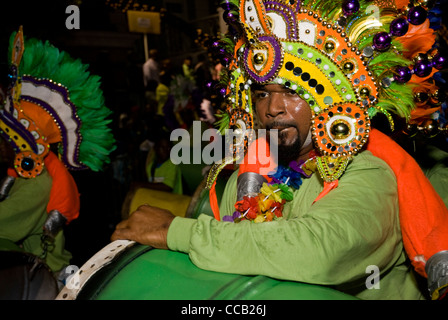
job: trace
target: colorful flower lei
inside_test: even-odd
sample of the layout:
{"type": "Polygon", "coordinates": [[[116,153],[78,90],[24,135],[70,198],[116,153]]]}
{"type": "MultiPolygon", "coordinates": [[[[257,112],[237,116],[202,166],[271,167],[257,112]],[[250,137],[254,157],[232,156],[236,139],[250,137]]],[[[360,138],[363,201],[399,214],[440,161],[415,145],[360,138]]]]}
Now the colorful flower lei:
{"type": "Polygon", "coordinates": [[[231,215],[227,215],[223,217],[223,221],[234,222],[239,222],[243,220],[249,220],[256,223],[272,221],[282,217],[282,213],[285,203],[293,200],[293,191],[299,189],[302,184],[302,177],[309,178],[315,170],[315,155],[306,161],[301,160],[300,162],[292,161],[288,167],[279,165],[276,172],[267,176],[271,178],[269,183],[264,182],[258,195],[250,196],[251,195],[244,196],[242,200],[236,202],[235,207],[236,211],[231,215]]]}

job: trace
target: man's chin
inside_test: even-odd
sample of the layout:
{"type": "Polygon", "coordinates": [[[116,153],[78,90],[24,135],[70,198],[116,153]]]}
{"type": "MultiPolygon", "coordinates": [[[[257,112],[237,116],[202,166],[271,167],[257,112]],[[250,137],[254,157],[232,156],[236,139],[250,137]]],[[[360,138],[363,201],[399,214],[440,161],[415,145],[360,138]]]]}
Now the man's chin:
{"type": "Polygon", "coordinates": [[[279,164],[286,166],[287,164],[288,166],[291,161],[294,161],[298,159],[300,155],[301,147],[301,143],[299,139],[295,139],[297,140],[292,143],[285,143],[282,141],[279,142],[278,149],[278,156],[279,164]]]}

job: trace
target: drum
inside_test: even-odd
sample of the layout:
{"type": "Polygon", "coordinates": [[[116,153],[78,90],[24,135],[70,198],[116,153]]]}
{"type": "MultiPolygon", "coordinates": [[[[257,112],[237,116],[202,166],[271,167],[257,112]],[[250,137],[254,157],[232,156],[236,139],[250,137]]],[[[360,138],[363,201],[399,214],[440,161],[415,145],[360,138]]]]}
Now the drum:
{"type": "Polygon", "coordinates": [[[185,216],[188,207],[191,201],[191,197],[186,195],[177,194],[156,190],[144,188],[138,188],[135,192],[130,203],[128,215],[136,210],[140,205],[146,204],[168,210],[177,216],[185,216]]]}
{"type": "Polygon", "coordinates": [[[0,239],[0,300],[52,300],[58,295],[58,287],[57,282],[52,272],[45,262],[34,255],[30,253],[24,252],[21,248],[11,241],[6,239],[0,239]]]}
{"type": "Polygon", "coordinates": [[[187,254],[165,250],[161,250],[138,244],[131,241],[117,240],[107,246],[88,261],[69,281],[57,297],[58,300],[206,300],[351,300],[356,298],[341,292],[325,287],[296,282],[276,280],[265,276],[247,276],[214,272],[200,269],[191,262],[187,254]]]}
{"type": "MultiPolygon", "coordinates": [[[[111,243],[97,253],[69,278],[66,285],[58,295],[57,300],[211,300],[350,300],[354,297],[332,289],[325,287],[290,281],[282,281],[259,275],[251,276],[213,272],[198,268],[191,262],[188,255],[183,253],[156,249],[126,240],[118,240],[111,243]]],[[[205,184],[205,178],[195,191],[184,217],[196,218],[201,214],[213,215],[210,205],[208,191],[203,188],[205,184]]],[[[222,196],[226,183],[232,171],[222,173],[216,184],[216,192],[219,200],[222,196]]],[[[175,205],[172,201],[164,201],[175,205]]]]}

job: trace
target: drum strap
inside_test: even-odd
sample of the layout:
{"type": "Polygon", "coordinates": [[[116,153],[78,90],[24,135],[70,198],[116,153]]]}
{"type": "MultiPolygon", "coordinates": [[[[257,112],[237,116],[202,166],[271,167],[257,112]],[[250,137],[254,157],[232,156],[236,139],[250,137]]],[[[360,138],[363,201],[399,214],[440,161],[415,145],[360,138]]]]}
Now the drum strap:
{"type": "Polygon", "coordinates": [[[116,240],[106,246],[91,258],[73,275],[60,292],[56,298],[56,300],[75,300],[83,287],[94,274],[102,268],[112,262],[114,258],[127,249],[136,244],[136,242],[128,240],[116,240]]]}

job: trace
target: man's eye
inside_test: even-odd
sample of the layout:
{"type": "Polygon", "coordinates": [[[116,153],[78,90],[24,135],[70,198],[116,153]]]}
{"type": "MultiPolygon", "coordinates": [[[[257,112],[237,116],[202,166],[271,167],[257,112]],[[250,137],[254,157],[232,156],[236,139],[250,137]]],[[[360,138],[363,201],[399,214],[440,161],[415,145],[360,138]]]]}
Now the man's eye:
{"type": "Polygon", "coordinates": [[[287,94],[296,96],[297,94],[297,92],[293,90],[289,90],[287,93],[287,94]]]}
{"type": "Polygon", "coordinates": [[[256,92],[255,95],[255,96],[257,99],[264,98],[268,96],[268,93],[263,91],[263,93],[261,90],[260,92],[256,92]]]}

